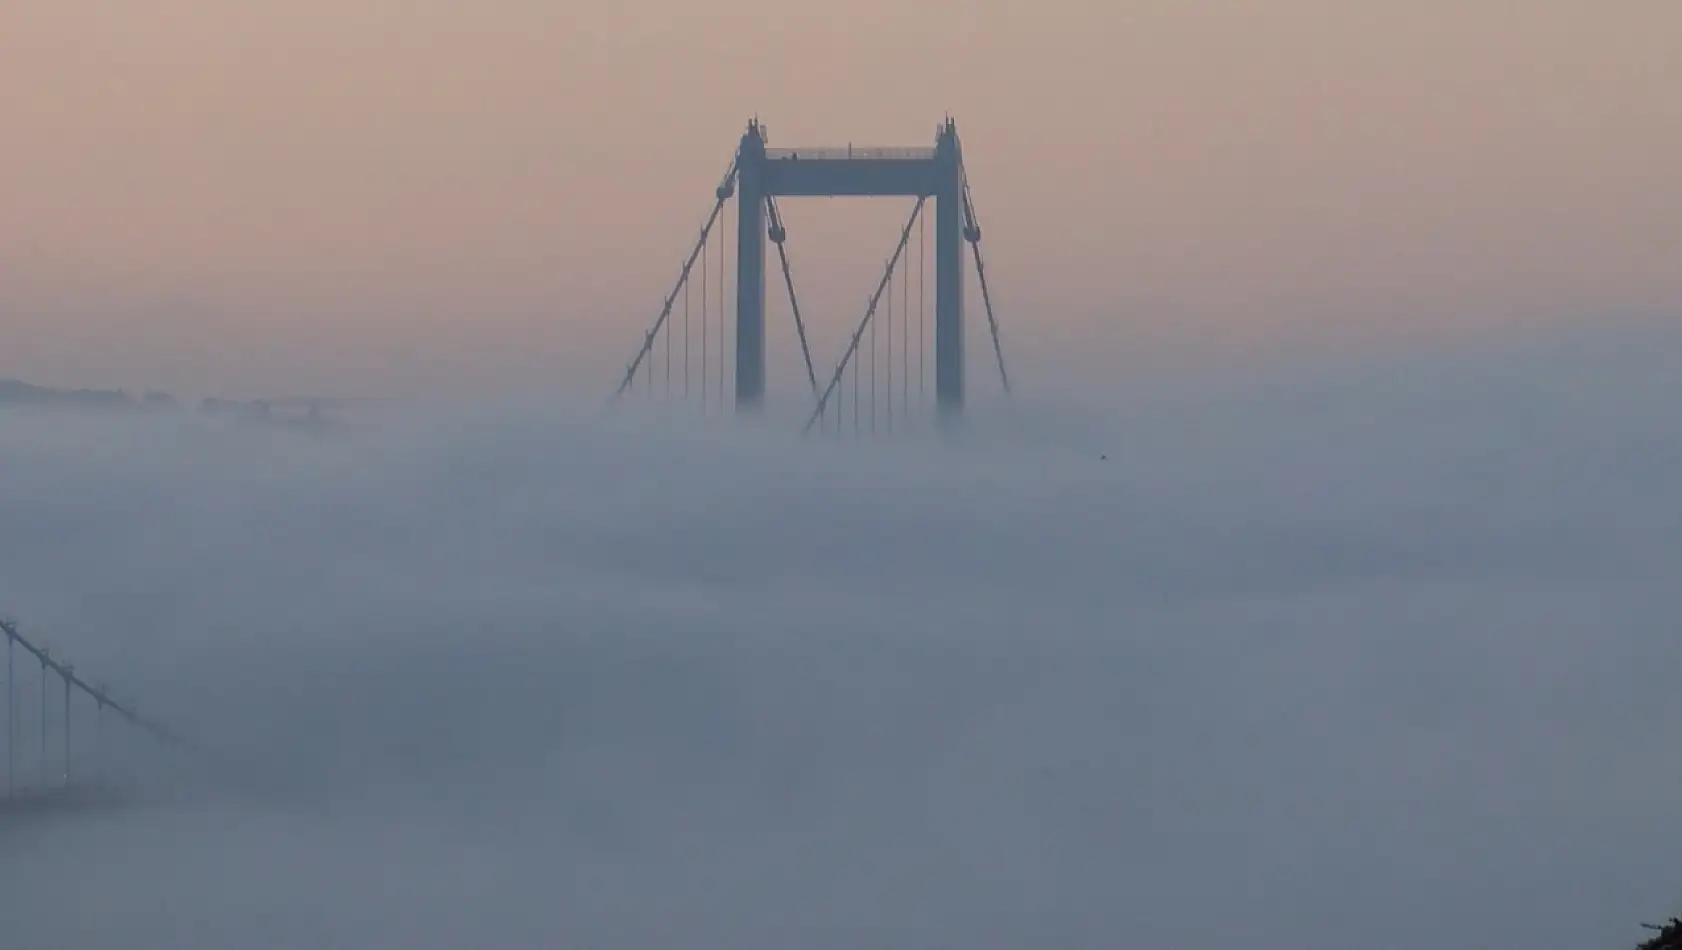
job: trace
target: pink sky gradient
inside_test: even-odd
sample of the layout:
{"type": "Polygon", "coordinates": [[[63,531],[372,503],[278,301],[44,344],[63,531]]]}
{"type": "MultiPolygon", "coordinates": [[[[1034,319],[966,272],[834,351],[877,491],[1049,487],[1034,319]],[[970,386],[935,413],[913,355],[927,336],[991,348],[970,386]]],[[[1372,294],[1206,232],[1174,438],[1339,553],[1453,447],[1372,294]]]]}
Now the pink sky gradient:
{"type": "MultiPolygon", "coordinates": [[[[45,382],[255,395],[300,391],[403,394],[429,387],[526,386],[596,372],[606,388],[658,307],[746,117],[758,112],[778,144],[926,144],[944,112],[958,117],[1009,337],[1031,357],[1128,347],[1136,359],[1188,348],[1281,348],[1320,340],[1365,346],[1414,335],[1682,311],[1682,5],[1666,2],[1197,2],[806,0],[387,2],[372,0],[14,0],[0,8],[0,374],[45,382]]],[[[832,351],[856,316],[907,204],[790,201],[791,250],[824,347],[832,351]]],[[[790,353],[773,352],[773,374],[797,377],[790,353]]]]}

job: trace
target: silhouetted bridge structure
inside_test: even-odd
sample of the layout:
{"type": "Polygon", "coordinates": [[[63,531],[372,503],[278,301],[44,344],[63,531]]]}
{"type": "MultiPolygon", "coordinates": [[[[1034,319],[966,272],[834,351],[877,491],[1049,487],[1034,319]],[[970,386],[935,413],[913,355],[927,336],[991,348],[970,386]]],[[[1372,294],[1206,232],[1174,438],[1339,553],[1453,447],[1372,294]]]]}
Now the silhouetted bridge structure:
{"type": "MultiPolygon", "coordinates": [[[[955,420],[965,404],[965,245],[974,263],[1001,387],[1011,391],[980,243],[981,232],[955,122],[948,117],[937,128],[933,146],[902,148],[770,148],[765,125],[750,122],[714,195],[715,202],[663,305],[619,383],[616,398],[642,385],[648,393],[724,408],[726,374],[734,371],[733,409],[750,413],[761,408],[766,396],[766,241],[775,246],[812,400],[804,431],[830,427],[865,432],[911,422],[914,409],[928,405],[931,307],[934,409],[941,421],[955,420]],[[900,196],[915,202],[864,310],[832,372],[820,380],[796,291],[779,197],[900,196]],[[733,346],[726,318],[727,260],[734,253],[733,346]],[[923,212],[933,202],[933,301],[928,281],[929,217],[923,212]],[[725,207],[735,199],[736,234],[730,242],[725,207]]],[[[109,724],[231,769],[231,765],[120,699],[30,638],[12,620],[0,620],[6,646],[4,798],[0,798],[0,815],[80,803],[94,797],[107,773],[105,738],[109,724]],[[33,687],[36,713],[29,722],[20,698],[33,687]]],[[[235,404],[207,403],[205,409],[251,411],[235,404]]],[[[280,402],[257,405],[264,417],[280,402]]],[[[313,412],[322,400],[299,402],[313,412]]]]}
{"type": "Polygon", "coordinates": [[[0,618],[0,633],[5,637],[5,759],[4,794],[0,798],[0,819],[99,804],[118,798],[121,786],[107,742],[109,730],[116,728],[213,763],[219,759],[214,753],[139,712],[133,702],[120,699],[106,686],[89,681],[70,664],[28,636],[14,620],[0,618]],[[22,702],[31,689],[39,704],[22,702]],[[38,709],[31,722],[26,716],[38,709]]]}
{"type": "Polygon", "coordinates": [[[805,432],[829,424],[839,432],[850,414],[853,432],[889,430],[927,404],[929,348],[928,223],[924,207],[933,202],[933,389],[937,418],[953,422],[965,405],[965,244],[973,260],[1001,385],[1008,395],[1010,384],[980,244],[981,233],[955,122],[948,117],[938,126],[933,146],[904,148],[770,148],[766,127],[751,120],[715,193],[715,203],[658,314],[620,380],[615,398],[640,387],[648,395],[724,409],[726,369],[734,367],[733,407],[739,413],[756,413],[766,397],[766,241],[775,247],[812,399],[805,432]],[[874,290],[833,371],[820,380],[795,287],[779,197],[901,196],[915,201],[874,290]],[[734,252],[734,345],[727,345],[726,260],[734,252]],[[735,199],[736,235],[731,242],[724,207],[735,199]]]}

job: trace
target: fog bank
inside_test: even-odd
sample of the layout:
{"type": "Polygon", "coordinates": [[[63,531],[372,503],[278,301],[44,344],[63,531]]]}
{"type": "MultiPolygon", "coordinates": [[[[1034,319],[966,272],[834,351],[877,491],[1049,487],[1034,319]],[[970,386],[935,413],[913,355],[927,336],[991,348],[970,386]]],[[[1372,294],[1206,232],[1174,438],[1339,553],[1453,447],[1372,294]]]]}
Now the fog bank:
{"type": "Polygon", "coordinates": [[[1577,947],[1636,942],[1632,926],[1674,903],[1682,838],[1677,580],[1682,563],[1682,340],[1656,332],[1631,340],[1608,336],[1225,381],[1110,389],[1075,406],[1044,389],[953,440],[801,441],[786,432],[509,404],[390,418],[344,438],[242,429],[191,416],[126,419],[17,413],[0,416],[0,607],[165,720],[254,764],[278,798],[205,792],[186,801],[0,831],[0,940],[7,948],[370,947],[1064,948],[1577,947]]]}

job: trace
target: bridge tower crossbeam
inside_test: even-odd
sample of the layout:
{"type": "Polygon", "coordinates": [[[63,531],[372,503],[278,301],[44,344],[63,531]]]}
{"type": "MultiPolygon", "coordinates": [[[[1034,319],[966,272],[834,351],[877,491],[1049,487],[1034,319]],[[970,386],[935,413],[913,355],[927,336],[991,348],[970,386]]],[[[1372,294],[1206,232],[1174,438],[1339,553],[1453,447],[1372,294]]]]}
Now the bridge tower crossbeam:
{"type": "Polygon", "coordinates": [[[955,122],[946,119],[932,148],[768,148],[763,127],[754,120],[743,134],[737,154],[737,171],[740,189],[738,238],[736,403],[738,410],[754,410],[763,402],[765,385],[764,318],[764,245],[760,197],[908,197],[935,201],[935,329],[934,338],[936,403],[943,414],[956,414],[964,404],[963,265],[965,173],[955,122]]]}
{"type": "Polygon", "coordinates": [[[617,393],[628,390],[646,361],[652,387],[652,351],[657,337],[665,330],[670,346],[670,320],[681,297],[687,322],[688,284],[698,259],[702,261],[703,302],[706,298],[704,249],[730,198],[736,198],[735,273],[734,405],[738,413],[753,414],[763,406],[766,393],[766,240],[775,243],[817,406],[808,428],[818,420],[846,370],[888,287],[925,204],[934,203],[934,381],[936,410],[943,421],[953,421],[964,408],[966,384],[964,321],[964,244],[970,244],[1004,391],[1011,391],[979,243],[981,237],[955,122],[949,117],[939,125],[933,146],[904,148],[771,148],[763,124],[750,120],[730,166],[715,192],[717,200],[660,314],[625,373],[617,393]],[[827,390],[819,386],[785,248],[786,231],[776,205],[778,197],[910,197],[918,202],[881,280],[827,390]]]}

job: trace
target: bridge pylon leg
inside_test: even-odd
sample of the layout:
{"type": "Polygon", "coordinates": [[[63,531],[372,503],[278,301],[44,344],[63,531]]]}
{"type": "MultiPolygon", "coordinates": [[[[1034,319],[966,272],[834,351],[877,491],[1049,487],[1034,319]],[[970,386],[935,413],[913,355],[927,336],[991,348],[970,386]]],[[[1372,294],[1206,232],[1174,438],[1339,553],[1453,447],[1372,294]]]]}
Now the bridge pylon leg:
{"type": "Polygon", "coordinates": [[[948,424],[956,421],[964,406],[964,345],[963,322],[964,257],[963,166],[954,123],[948,121],[937,140],[936,161],[938,178],[935,191],[935,365],[937,411],[940,421],[948,424]]]}
{"type": "Polygon", "coordinates": [[[735,406],[739,414],[756,412],[762,407],[766,388],[765,273],[766,224],[763,173],[766,146],[759,126],[755,122],[743,137],[738,155],[737,204],[738,208],[736,298],[735,406]]]}

